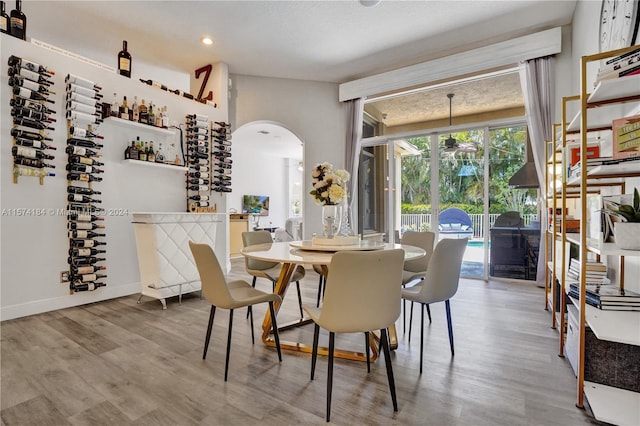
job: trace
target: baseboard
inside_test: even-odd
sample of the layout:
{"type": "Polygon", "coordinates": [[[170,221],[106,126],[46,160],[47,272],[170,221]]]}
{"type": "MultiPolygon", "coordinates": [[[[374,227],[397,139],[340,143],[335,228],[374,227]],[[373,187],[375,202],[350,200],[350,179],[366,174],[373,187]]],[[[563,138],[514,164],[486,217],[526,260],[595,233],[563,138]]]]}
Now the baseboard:
{"type": "Polygon", "coordinates": [[[28,302],[28,303],[6,306],[0,308],[0,321],[8,320],[46,312],[78,306],[135,294],[140,292],[140,283],[130,283],[130,284],[115,286],[109,286],[90,292],[81,292],[70,295],[28,302]]]}

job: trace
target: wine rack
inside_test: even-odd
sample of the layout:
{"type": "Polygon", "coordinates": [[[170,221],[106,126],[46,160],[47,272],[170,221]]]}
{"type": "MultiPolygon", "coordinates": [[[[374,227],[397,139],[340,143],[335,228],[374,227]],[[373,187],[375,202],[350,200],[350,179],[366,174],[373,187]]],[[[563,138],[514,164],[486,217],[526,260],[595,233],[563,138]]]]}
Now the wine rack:
{"type": "Polygon", "coordinates": [[[12,151],[13,157],[13,182],[17,185],[19,176],[27,176],[38,177],[40,185],[44,185],[44,177],[56,175],[46,169],[56,168],[50,161],[56,157],[50,151],[57,149],[49,142],[53,140],[46,134],[46,130],[55,130],[54,125],[56,120],[51,116],[56,112],[49,107],[56,102],[48,97],[55,93],[52,89],[54,83],[51,79],[55,72],[41,65],[26,59],[11,55],[8,60],[8,82],[12,89],[12,97],[10,101],[12,121],[11,133],[13,141],[12,151]]]}
{"type": "Polygon", "coordinates": [[[192,114],[186,116],[187,163],[189,168],[186,177],[187,201],[187,211],[191,212],[206,213],[216,213],[216,206],[211,204],[211,198],[210,194],[211,188],[211,131],[208,117],[200,114],[192,114]]]}
{"type": "Polygon", "coordinates": [[[231,177],[232,169],[231,148],[231,141],[230,124],[226,122],[214,122],[214,126],[212,130],[212,143],[213,171],[212,190],[216,192],[231,192],[231,177]]]}
{"type": "Polygon", "coordinates": [[[69,74],[65,77],[66,87],[66,102],[65,115],[67,119],[68,133],[66,152],[68,155],[67,168],[67,200],[69,243],[69,286],[71,294],[81,291],[91,291],[107,285],[103,280],[107,276],[103,272],[107,267],[98,264],[106,260],[103,256],[106,250],[98,248],[107,244],[102,240],[106,235],[102,232],[104,228],[101,208],[96,205],[102,201],[97,198],[102,193],[93,188],[93,183],[102,181],[103,163],[98,160],[103,145],[95,141],[103,138],[95,132],[97,127],[102,121],[101,88],[92,81],[69,74]]]}

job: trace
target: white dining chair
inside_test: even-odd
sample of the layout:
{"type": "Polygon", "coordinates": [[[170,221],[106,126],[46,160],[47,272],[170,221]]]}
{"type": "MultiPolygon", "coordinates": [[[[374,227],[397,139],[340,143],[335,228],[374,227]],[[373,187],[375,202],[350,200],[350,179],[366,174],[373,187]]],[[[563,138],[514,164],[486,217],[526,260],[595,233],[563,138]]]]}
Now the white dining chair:
{"type": "MultiPolygon", "coordinates": [[[[402,236],[399,242],[404,245],[409,245],[421,248],[426,252],[425,256],[415,259],[404,261],[402,287],[404,287],[415,284],[424,279],[434,249],[435,233],[427,231],[422,232],[414,231],[406,231],[402,236]]],[[[406,301],[403,301],[403,332],[406,332],[406,301]]],[[[409,324],[409,342],[411,338],[411,330],[413,310],[413,303],[411,303],[411,310],[409,324]]],[[[430,323],[431,321],[431,315],[428,303],[426,307],[430,323]]]]}

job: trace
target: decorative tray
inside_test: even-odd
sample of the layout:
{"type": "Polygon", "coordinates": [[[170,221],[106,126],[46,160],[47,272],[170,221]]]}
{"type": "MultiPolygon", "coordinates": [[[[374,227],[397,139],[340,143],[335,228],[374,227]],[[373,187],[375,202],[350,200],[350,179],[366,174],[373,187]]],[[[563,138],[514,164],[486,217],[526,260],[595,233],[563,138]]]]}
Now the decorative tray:
{"type": "Polygon", "coordinates": [[[384,243],[375,241],[365,240],[358,241],[358,244],[344,245],[314,245],[312,240],[305,240],[303,241],[296,241],[290,242],[290,246],[298,249],[312,251],[328,251],[332,252],[339,251],[352,251],[375,250],[381,249],[384,247],[384,243]]]}

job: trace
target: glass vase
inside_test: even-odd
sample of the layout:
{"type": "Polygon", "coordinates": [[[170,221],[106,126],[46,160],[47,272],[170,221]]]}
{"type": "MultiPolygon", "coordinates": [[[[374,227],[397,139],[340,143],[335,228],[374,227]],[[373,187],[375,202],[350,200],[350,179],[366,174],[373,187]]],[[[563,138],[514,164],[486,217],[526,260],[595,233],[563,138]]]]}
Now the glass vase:
{"type": "Polygon", "coordinates": [[[322,213],[323,233],[324,237],[330,239],[335,237],[339,233],[342,217],[342,205],[323,205],[322,208],[322,213]]]}

